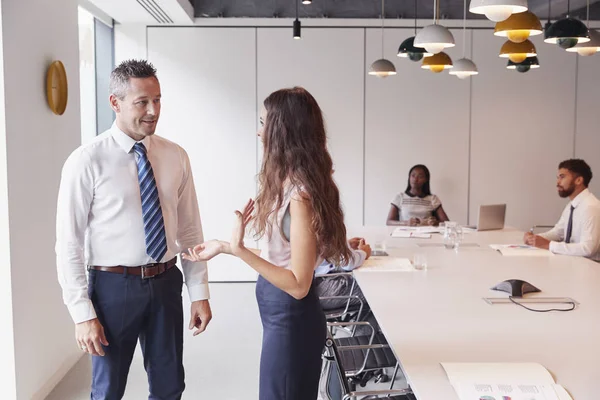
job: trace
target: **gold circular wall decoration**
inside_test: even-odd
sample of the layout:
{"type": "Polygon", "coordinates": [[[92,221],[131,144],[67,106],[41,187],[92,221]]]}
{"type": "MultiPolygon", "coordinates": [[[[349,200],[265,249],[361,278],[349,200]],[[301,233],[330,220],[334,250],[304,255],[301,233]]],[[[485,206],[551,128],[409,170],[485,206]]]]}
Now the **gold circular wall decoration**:
{"type": "Polygon", "coordinates": [[[68,97],[68,86],[65,68],[61,61],[54,61],[48,68],[46,79],[46,93],[49,106],[56,115],[62,115],[66,109],[68,97]]]}

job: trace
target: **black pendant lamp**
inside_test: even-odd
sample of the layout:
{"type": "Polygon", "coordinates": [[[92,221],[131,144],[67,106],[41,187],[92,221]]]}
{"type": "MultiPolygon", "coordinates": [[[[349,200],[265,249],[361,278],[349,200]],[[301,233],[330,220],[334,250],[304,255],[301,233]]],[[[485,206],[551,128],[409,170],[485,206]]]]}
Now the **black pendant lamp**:
{"type": "Polygon", "coordinates": [[[549,25],[547,23],[544,35],[544,42],[554,44],[558,44],[561,48],[566,49],[570,48],[579,43],[584,43],[590,41],[588,29],[584,23],[579,20],[569,16],[570,10],[570,0],[568,0],[568,4],[567,17],[559,20],[554,23],[549,25]]]}
{"type": "Polygon", "coordinates": [[[415,0],[414,4],[415,14],[415,36],[407,38],[403,41],[399,47],[397,55],[398,57],[407,58],[414,62],[417,62],[421,60],[425,57],[429,57],[433,55],[432,53],[428,53],[425,48],[415,47],[414,42],[417,31],[417,0],[415,0]]]}
{"type": "Polygon", "coordinates": [[[293,23],[293,38],[298,40],[301,39],[301,23],[298,18],[298,4],[299,0],[296,0],[296,18],[294,22],[293,23]]]}
{"type": "Polygon", "coordinates": [[[519,63],[514,63],[513,61],[509,60],[507,64],[507,69],[515,70],[518,72],[523,73],[527,72],[531,69],[535,69],[540,67],[538,59],[535,55],[534,57],[528,57],[523,61],[519,63]]]}

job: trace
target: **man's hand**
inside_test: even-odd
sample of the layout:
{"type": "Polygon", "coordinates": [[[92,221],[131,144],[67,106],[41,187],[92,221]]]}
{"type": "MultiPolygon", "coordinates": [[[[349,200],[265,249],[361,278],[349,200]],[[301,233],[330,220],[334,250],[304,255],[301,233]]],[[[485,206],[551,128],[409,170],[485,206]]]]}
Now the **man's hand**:
{"type": "Polygon", "coordinates": [[[105,336],[104,330],[98,319],[96,318],[91,320],[76,324],[75,329],[75,334],[78,345],[81,350],[92,355],[101,356],[106,355],[101,345],[108,346],[109,344],[105,336]]]}
{"type": "Polygon", "coordinates": [[[366,254],[366,259],[368,259],[371,255],[372,251],[370,245],[366,243],[364,239],[360,239],[359,245],[358,246],[358,250],[361,250],[365,252],[366,254]]]}
{"type": "Polygon", "coordinates": [[[523,239],[525,244],[530,245],[528,246],[533,246],[533,238],[536,236],[531,232],[526,232],[523,239]]]}
{"type": "Polygon", "coordinates": [[[525,244],[538,248],[543,249],[549,250],[550,244],[550,240],[546,239],[541,236],[532,234],[533,233],[527,232],[529,233],[526,233],[524,238],[525,244]]]}
{"type": "Polygon", "coordinates": [[[358,237],[354,237],[348,240],[349,247],[350,246],[353,250],[357,250],[359,247],[360,241],[365,239],[358,237]]]}
{"type": "Polygon", "coordinates": [[[531,246],[537,247],[537,248],[549,250],[550,245],[550,241],[538,235],[534,235],[533,237],[531,246]]]}
{"type": "Polygon", "coordinates": [[[193,336],[196,336],[201,333],[204,332],[208,324],[212,318],[212,314],[209,302],[208,300],[201,300],[191,303],[191,316],[190,320],[189,329],[192,330],[195,326],[196,330],[193,332],[193,336]]]}

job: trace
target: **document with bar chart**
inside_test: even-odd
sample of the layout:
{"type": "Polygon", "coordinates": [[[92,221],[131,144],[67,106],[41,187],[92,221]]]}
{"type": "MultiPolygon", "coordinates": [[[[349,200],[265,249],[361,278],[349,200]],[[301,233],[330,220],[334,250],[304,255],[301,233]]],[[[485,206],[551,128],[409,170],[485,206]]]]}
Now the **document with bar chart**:
{"type": "Polygon", "coordinates": [[[449,380],[460,400],[573,400],[564,388],[557,384],[549,373],[542,365],[535,363],[442,363],[449,380]]]}

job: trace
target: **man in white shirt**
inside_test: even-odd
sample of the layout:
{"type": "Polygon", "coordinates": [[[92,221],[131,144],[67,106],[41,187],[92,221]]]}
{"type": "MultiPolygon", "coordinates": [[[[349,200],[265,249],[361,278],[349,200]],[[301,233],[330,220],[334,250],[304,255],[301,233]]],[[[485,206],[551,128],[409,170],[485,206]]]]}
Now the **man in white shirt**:
{"type": "MultiPolygon", "coordinates": [[[[370,256],[372,251],[370,245],[366,243],[363,238],[353,238],[348,241],[349,246],[352,251],[352,258],[347,265],[339,266],[333,264],[325,260],[316,268],[315,275],[324,275],[332,273],[349,272],[361,266],[370,256]]],[[[317,277],[315,289],[319,297],[340,296],[347,296],[351,294],[352,287],[348,279],[342,276],[335,276],[324,279],[317,277]]],[[[347,300],[341,299],[320,300],[323,309],[328,310],[345,307],[347,300]]],[[[360,289],[355,285],[352,294],[360,297],[365,303],[366,301],[360,289]]],[[[359,304],[358,300],[352,299],[351,304],[359,304]]]]}
{"type": "Polygon", "coordinates": [[[595,261],[600,261],[600,201],[589,191],[588,187],[592,177],[592,172],[589,166],[585,161],[578,159],[570,159],[560,163],[557,179],[558,196],[571,200],[564,210],[559,221],[553,229],[540,235],[535,235],[529,232],[525,234],[524,240],[526,244],[551,251],[557,254],[587,257],[595,261]]]}
{"type": "Polygon", "coordinates": [[[63,290],[63,298],[75,324],[76,340],[81,350],[92,355],[93,377],[91,399],[122,399],[132,356],[139,339],[149,382],[150,399],[172,400],[180,399],[185,386],[182,360],[183,338],[183,312],[181,295],[184,276],[191,302],[191,318],[189,329],[196,327],[194,336],[204,331],[211,318],[206,264],[182,261],[183,276],[176,264],[178,254],[204,241],[196,196],[188,155],[181,147],[154,134],[160,114],[161,91],[154,67],[146,61],[129,60],[120,64],[112,73],[110,79],[110,104],[116,115],[115,125],[88,144],[81,146],[72,153],[64,164],[58,199],[56,248],[58,276],[63,290]],[[86,265],[89,272],[89,283],[86,279],[86,265]]]}

